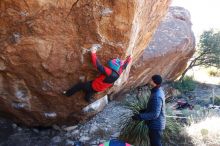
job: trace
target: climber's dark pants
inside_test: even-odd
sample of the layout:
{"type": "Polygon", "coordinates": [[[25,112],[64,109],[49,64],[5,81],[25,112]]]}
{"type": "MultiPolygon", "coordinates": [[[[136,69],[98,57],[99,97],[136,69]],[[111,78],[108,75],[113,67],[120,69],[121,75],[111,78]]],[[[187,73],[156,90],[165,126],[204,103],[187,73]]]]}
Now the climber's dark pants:
{"type": "Polygon", "coordinates": [[[85,100],[89,102],[92,97],[96,92],[96,91],[92,89],[92,83],[90,80],[89,82],[81,83],[79,83],[75,85],[68,90],[66,91],[65,95],[67,96],[71,96],[77,92],[83,90],[85,93],[85,97],[84,95],[85,100]]]}

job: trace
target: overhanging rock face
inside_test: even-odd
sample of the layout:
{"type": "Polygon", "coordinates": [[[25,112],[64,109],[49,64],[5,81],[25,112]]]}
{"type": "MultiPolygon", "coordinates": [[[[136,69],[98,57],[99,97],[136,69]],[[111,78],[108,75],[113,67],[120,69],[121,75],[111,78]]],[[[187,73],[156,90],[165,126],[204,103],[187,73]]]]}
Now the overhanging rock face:
{"type": "MultiPolygon", "coordinates": [[[[83,99],[83,94],[79,93],[71,98],[65,98],[59,93],[81,80],[86,81],[92,80],[97,74],[91,64],[89,52],[84,49],[89,47],[93,44],[98,44],[102,46],[102,50],[97,51],[101,61],[105,64],[110,58],[117,57],[124,59],[127,55],[132,54],[134,63],[142,55],[143,51],[151,38],[160,21],[166,13],[170,0],[131,0],[127,1],[123,0],[34,0],[1,0],[0,5],[0,109],[1,113],[28,125],[34,126],[37,125],[49,125],[66,121],[77,122],[82,120],[88,117],[81,112],[87,104],[83,99]]],[[[119,85],[120,86],[126,81],[130,68],[128,67],[119,85]]],[[[97,98],[102,97],[105,93],[97,94],[97,98]]]]}
{"type": "Polygon", "coordinates": [[[132,65],[130,72],[130,76],[128,82],[125,86],[129,88],[132,87],[136,87],[147,83],[150,79],[152,75],[157,74],[161,74],[165,80],[171,80],[175,79],[183,72],[187,65],[188,60],[191,58],[195,51],[195,41],[194,34],[191,29],[192,23],[191,25],[190,13],[186,9],[179,7],[170,7],[168,12],[156,31],[152,40],[148,46],[144,51],[143,55],[139,59],[139,60],[132,65]]]}

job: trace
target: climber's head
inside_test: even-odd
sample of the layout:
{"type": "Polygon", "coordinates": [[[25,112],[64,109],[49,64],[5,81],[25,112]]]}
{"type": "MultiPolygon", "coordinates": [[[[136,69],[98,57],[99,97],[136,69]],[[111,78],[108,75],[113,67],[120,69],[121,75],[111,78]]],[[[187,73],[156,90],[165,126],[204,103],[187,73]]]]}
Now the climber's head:
{"type": "Polygon", "coordinates": [[[118,59],[113,59],[108,61],[108,64],[110,68],[117,72],[119,71],[121,63],[121,60],[117,58],[118,59]]]}

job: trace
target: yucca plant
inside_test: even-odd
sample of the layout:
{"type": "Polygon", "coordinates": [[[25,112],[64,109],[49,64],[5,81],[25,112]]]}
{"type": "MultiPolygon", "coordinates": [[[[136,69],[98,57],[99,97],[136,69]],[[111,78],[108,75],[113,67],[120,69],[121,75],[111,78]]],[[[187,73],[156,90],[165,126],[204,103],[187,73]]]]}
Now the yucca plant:
{"type": "MultiPolygon", "coordinates": [[[[146,121],[136,121],[126,116],[122,118],[122,128],[121,132],[120,139],[132,144],[136,146],[150,146],[150,144],[148,134],[148,128],[145,122],[146,121]]],[[[190,145],[190,143],[186,142],[188,137],[182,134],[184,126],[177,122],[175,119],[171,118],[167,118],[166,127],[163,133],[163,145],[166,146],[176,146],[176,144],[180,143],[184,145],[183,143],[186,143],[190,145]]],[[[150,92],[149,89],[139,97],[130,102],[127,102],[125,105],[126,108],[130,109],[133,114],[138,114],[140,110],[146,109],[147,103],[150,96],[150,92]]],[[[169,107],[166,111],[170,114],[171,111],[168,111],[169,107]]]]}
{"type": "Polygon", "coordinates": [[[177,144],[176,141],[178,136],[179,138],[181,131],[181,127],[182,127],[176,120],[172,118],[168,118],[166,122],[166,127],[163,133],[163,141],[164,145],[168,145],[177,144]]]}
{"type": "MultiPolygon", "coordinates": [[[[121,125],[123,126],[121,132],[120,139],[121,139],[136,146],[149,146],[148,129],[146,123],[145,125],[145,121],[136,121],[130,118],[125,117],[123,118],[122,119],[122,123],[121,125]]],[[[136,98],[137,99],[131,102],[127,102],[125,105],[126,108],[130,109],[133,113],[134,114],[138,114],[140,110],[146,109],[147,102],[149,98],[150,94],[149,89],[141,96],[136,98]]]]}
{"type": "MultiPolygon", "coordinates": [[[[181,122],[183,121],[177,118],[176,120],[174,112],[170,104],[167,104],[166,107],[166,115],[170,115],[166,118],[166,126],[164,131],[163,132],[163,146],[187,146],[192,146],[191,139],[187,134],[185,130],[185,123],[181,122]],[[174,117],[172,117],[173,115],[174,117]]],[[[188,119],[183,119],[186,120],[189,122],[188,119]]]]}

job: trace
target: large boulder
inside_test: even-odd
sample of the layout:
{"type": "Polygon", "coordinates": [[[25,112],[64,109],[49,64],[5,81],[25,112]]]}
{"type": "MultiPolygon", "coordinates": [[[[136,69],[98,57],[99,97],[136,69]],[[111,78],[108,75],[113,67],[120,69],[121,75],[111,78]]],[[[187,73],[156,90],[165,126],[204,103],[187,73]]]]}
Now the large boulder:
{"type": "MultiPolygon", "coordinates": [[[[129,54],[133,55],[133,62],[137,61],[144,51],[160,21],[166,13],[171,0],[131,0],[127,1],[123,0],[29,0],[1,0],[0,5],[0,109],[1,113],[28,125],[32,126],[43,125],[45,126],[66,121],[78,122],[87,117],[81,110],[88,104],[82,99],[83,93],[79,93],[71,98],[65,98],[60,93],[74,84],[80,81],[88,81],[92,79],[97,75],[97,71],[92,67],[89,52],[85,49],[94,44],[99,44],[103,48],[97,53],[104,65],[108,59],[115,57],[119,57],[123,59],[129,54]]],[[[128,67],[122,79],[118,84],[119,86],[125,83],[129,73],[130,67],[128,67]]],[[[104,95],[102,94],[97,94],[97,99],[104,95]]],[[[119,92],[114,89],[113,92],[119,92]]]]}
{"type": "Polygon", "coordinates": [[[154,35],[152,40],[144,51],[143,55],[139,59],[139,60],[132,65],[128,82],[124,85],[127,89],[136,87],[145,84],[150,80],[152,75],[157,74],[161,74],[164,79],[168,81],[176,79],[179,75],[183,72],[187,65],[187,63],[194,53],[195,51],[195,38],[191,28],[192,25],[189,11],[181,7],[170,7],[167,14],[160,24],[154,35]]]}

